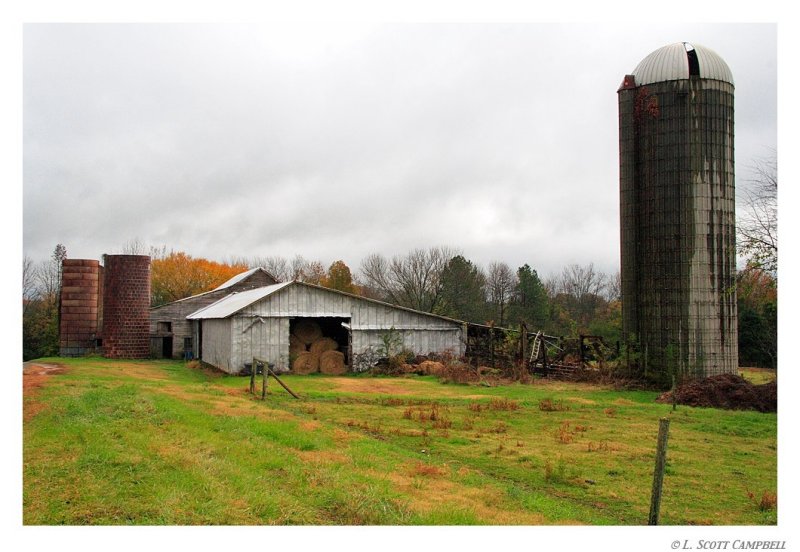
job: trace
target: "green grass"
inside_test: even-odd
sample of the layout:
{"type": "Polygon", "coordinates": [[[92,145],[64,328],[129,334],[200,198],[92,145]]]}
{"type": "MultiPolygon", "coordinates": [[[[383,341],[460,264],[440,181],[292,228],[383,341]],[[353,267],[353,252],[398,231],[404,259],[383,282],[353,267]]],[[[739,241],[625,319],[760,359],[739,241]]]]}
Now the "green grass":
{"type": "Polygon", "coordinates": [[[220,376],[170,361],[128,362],[92,359],[48,359],[68,366],[64,374],[47,376],[44,385],[25,398],[23,519],[26,524],[573,524],[646,524],[659,417],[672,418],[661,512],[662,524],[775,525],[778,513],[761,499],[777,492],[776,414],[682,407],[672,413],[671,406],[654,403],[657,393],[615,391],[587,385],[547,382],[497,387],[442,385],[431,377],[403,378],[287,376],[283,380],[303,398],[297,402],[272,380],[266,402],[247,395],[248,378],[220,376]]]}

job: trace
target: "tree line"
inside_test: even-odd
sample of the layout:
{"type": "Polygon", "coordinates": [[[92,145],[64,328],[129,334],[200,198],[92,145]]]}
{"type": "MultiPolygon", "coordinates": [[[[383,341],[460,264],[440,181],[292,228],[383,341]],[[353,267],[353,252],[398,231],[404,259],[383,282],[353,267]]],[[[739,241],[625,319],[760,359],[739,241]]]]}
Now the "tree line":
{"type": "MultiPolygon", "coordinates": [[[[379,253],[368,254],[355,272],[341,259],[326,266],[320,261],[311,261],[299,255],[289,259],[280,256],[260,257],[234,257],[222,262],[192,256],[182,251],[167,251],[166,247],[144,249],[128,246],[121,249],[125,253],[151,255],[151,305],[156,306],[211,290],[236,275],[251,268],[263,267],[279,281],[297,280],[406,307],[473,323],[515,329],[524,323],[529,330],[560,336],[598,335],[612,348],[621,338],[620,273],[608,274],[599,270],[592,264],[571,264],[543,279],[536,269],[527,264],[514,268],[502,261],[494,261],[484,267],[467,258],[460,250],[446,246],[415,250],[389,258],[379,253]]],[[[67,255],[66,248],[59,243],[50,259],[36,263],[26,256],[23,261],[23,354],[26,359],[58,355],[58,304],[61,262],[67,255]]],[[[738,276],[740,359],[746,365],[775,366],[777,346],[777,293],[775,280],[768,271],[751,266],[738,276]]]]}

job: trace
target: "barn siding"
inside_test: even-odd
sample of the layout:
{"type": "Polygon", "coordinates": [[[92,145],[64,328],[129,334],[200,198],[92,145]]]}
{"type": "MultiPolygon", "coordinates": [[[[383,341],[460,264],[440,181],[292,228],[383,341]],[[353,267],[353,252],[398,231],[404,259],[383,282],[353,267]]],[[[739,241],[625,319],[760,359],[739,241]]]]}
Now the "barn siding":
{"type": "Polygon", "coordinates": [[[232,331],[233,325],[229,319],[208,319],[203,321],[203,343],[202,348],[203,360],[229,373],[236,373],[240,371],[241,367],[236,364],[232,349],[232,331]]]}
{"type": "Polygon", "coordinates": [[[289,318],[254,317],[236,316],[231,319],[233,349],[231,363],[239,371],[255,357],[266,360],[274,366],[276,370],[283,371],[289,369],[289,318]]]}
{"type": "Polygon", "coordinates": [[[300,317],[338,317],[350,319],[352,335],[352,354],[361,354],[370,349],[376,349],[382,345],[381,335],[393,327],[402,335],[404,347],[418,354],[450,352],[455,355],[462,355],[465,350],[465,340],[462,327],[460,323],[397,308],[311,287],[299,285],[285,288],[247,307],[232,317],[234,359],[231,364],[239,369],[254,356],[265,359],[280,369],[289,369],[289,319],[300,317]]]}

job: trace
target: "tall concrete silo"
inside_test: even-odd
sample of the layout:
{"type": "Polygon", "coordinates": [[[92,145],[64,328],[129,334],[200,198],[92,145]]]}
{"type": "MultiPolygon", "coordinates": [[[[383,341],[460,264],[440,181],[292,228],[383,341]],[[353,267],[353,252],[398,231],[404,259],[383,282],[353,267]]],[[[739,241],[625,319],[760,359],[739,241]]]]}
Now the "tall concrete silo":
{"type": "Polygon", "coordinates": [[[63,259],[62,264],[62,282],[60,302],[60,356],[81,356],[95,351],[98,334],[101,327],[99,322],[102,305],[99,289],[99,284],[102,278],[102,268],[97,260],[75,259],[63,259]]]}
{"type": "Polygon", "coordinates": [[[736,290],[735,284],[734,91],[732,73],[722,58],[708,48],[687,43],[677,43],[662,47],[644,58],[630,75],[626,75],[618,92],[620,145],[621,260],[623,334],[638,346],[638,365],[645,374],[667,379],[670,374],[705,376],[736,371],[738,363],[736,290]]]}
{"type": "Polygon", "coordinates": [[[103,301],[102,323],[103,355],[109,358],[148,358],[150,353],[149,344],[150,271],[150,257],[142,255],[104,255],[105,273],[102,293],[103,301]]]}

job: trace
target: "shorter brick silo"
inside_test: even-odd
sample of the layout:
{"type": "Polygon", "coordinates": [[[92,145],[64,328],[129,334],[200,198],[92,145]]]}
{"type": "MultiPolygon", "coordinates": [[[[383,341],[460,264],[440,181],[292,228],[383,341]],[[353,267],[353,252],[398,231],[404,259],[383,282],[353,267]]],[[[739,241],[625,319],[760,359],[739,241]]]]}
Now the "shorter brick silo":
{"type": "Polygon", "coordinates": [[[98,260],[72,259],[63,259],[62,264],[62,282],[60,308],[60,356],[80,356],[95,351],[97,335],[99,328],[99,315],[100,305],[99,288],[101,269],[98,260]]]}
{"type": "Polygon", "coordinates": [[[141,255],[104,255],[105,269],[102,298],[103,306],[102,331],[103,355],[109,358],[148,358],[150,353],[149,346],[150,269],[150,257],[141,255]]]}

